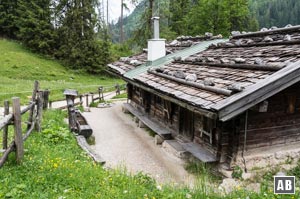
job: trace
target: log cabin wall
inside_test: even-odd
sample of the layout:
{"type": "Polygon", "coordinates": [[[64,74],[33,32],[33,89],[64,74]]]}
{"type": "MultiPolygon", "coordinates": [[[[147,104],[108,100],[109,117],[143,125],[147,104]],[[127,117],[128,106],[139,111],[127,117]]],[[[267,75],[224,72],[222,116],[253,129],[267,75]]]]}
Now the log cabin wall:
{"type": "Polygon", "coordinates": [[[220,159],[219,163],[226,163],[230,165],[236,161],[237,155],[239,149],[240,143],[240,136],[241,122],[239,117],[233,119],[226,122],[217,122],[217,129],[219,133],[219,140],[218,151],[220,159]]]}
{"type": "Polygon", "coordinates": [[[172,102],[165,100],[158,96],[143,90],[134,86],[127,91],[131,91],[131,103],[135,108],[144,113],[148,114],[149,118],[156,122],[157,122],[169,129],[171,132],[173,137],[180,135],[189,140],[202,145],[206,147],[210,151],[214,154],[217,155],[219,147],[220,136],[220,132],[216,129],[216,120],[214,120],[188,110],[172,102]]]}
{"type": "Polygon", "coordinates": [[[149,118],[153,120],[170,129],[172,134],[174,137],[178,135],[179,127],[179,106],[171,102],[165,100],[158,96],[143,90],[140,88],[133,86],[131,90],[130,88],[131,94],[130,93],[131,98],[131,102],[130,102],[135,108],[144,113],[148,114],[149,118]]]}
{"type": "Polygon", "coordinates": [[[217,127],[217,125],[216,120],[211,119],[206,117],[199,114],[193,114],[195,115],[194,120],[194,142],[199,144],[203,146],[209,151],[213,153],[213,154],[217,156],[218,154],[219,145],[220,139],[220,133],[217,127]]]}
{"type": "Polygon", "coordinates": [[[130,97],[131,97],[130,100],[131,100],[130,102],[134,107],[139,109],[139,110],[141,109],[141,105],[142,101],[141,103],[140,93],[140,89],[138,87],[132,86],[130,97]]]}
{"type": "Polygon", "coordinates": [[[179,106],[171,102],[167,101],[156,95],[152,94],[151,95],[151,101],[150,116],[155,119],[163,125],[169,128],[172,132],[173,136],[175,136],[178,134],[179,120],[179,106]]]}
{"type": "MultiPolygon", "coordinates": [[[[298,83],[293,86],[275,95],[264,102],[254,107],[248,111],[248,121],[246,143],[246,152],[255,149],[269,148],[273,147],[289,145],[295,143],[300,143],[300,93],[299,91],[300,87],[300,83],[298,83]]],[[[243,150],[244,134],[245,114],[241,114],[243,115],[239,116],[241,122],[241,126],[239,140],[240,144],[239,151],[243,150]]]]}

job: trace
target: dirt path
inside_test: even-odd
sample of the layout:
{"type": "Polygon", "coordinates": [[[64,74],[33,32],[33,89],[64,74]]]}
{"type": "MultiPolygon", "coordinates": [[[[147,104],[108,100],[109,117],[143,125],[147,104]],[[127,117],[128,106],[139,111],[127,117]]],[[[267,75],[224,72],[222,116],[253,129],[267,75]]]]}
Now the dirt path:
{"type": "Polygon", "coordinates": [[[145,129],[138,128],[132,120],[131,116],[122,112],[121,107],[122,102],[116,102],[114,106],[110,108],[92,108],[91,111],[84,114],[90,125],[93,129],[94,133],[93,133],[96,138],[96,145],[92,147],[106,162],[106,166],[114,168],[120,168],[125,167],[129,172],[136,173],[141,171],[148,174],[156,179],[160,183],[179,183],[190,184],[192,178],[183,167],[183,162],[178,158],[164,151],[164,149],[159,146],[155,145],[153,137],[149,136],[145,129]]]}

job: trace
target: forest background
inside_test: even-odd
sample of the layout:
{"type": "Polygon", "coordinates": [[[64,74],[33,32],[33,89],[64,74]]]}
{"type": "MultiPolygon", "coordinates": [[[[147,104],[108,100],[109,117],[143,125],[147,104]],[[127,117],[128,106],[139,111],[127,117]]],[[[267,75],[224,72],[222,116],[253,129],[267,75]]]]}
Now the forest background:
{"type": "Polygon", "coordinates": [[[242,31],[256,31],[263,27],[271,28],[272,26],[283,27],[288,24],[300,24],[300,0],[294,0],[179,0],[120,0],[121,10],[121,16],[116,24],[109,24],[104,17],[103,1],[97,0],[0,0],[0,37],[19,41],[32,51],[46,56],[51,59],[58,59],[67,67],[79,71],[83,70],[93,74],[100,73],[105,74],[106,64],[121,56],[125,56],[146,46],[146,40],[152,37],[152,24],[151,20],[152,16],[159,16],[161,20],[161,37],[170,40],[182,35],[199,35],[209,32],[216,34],[221,34],[225,37],[229,36],[231,31],[237,30],[242,31]],[[122,13],[127,9],[129,3],[133,3],[137,6],[129,16],[124,17],[122,13]]]}

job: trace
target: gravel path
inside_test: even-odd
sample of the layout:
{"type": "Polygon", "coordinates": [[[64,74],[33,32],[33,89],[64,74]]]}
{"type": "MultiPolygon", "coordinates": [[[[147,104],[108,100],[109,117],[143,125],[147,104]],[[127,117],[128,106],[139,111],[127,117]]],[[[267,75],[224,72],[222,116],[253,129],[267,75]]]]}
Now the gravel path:
{"type": "Polygon", "coordinates": [[[131,116],[122,112],[121,110],[122,102],[116,102],[114,106],[110,108],[91,108],[91,112],[83,113],[93,130],[96,140],[96,144],[92,148],[97,153],[106,161],[106,166],[114,168],[125,168],[132,173],[136,173],[141,171],[148,174],[156,179],[158,183],[170,183],[191,185],[192,178],[183,167],[183,161],[176,157],[168,153],[162,148],[154,144],[154,140],[153,137],[149,136],[145,129],[138,128],[132,120],[131,116]]]}

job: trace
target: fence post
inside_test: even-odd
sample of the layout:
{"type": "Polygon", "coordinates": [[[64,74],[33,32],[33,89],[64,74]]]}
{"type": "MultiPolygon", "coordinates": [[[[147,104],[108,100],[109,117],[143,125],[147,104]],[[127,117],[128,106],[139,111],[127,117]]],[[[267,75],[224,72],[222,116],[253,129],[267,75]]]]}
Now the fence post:
{"type": "Polygon", "coordinates": [[[45,111],[48,107],[48,104],[50,91],[47,89],[43,92],[43,108],[45,111]]]}
{"type": "Polygon", "coordinates": [[[80,99],[81,104],[82,103],[82,99],[83,95],[80,95],[79,97],[80,99]]]}
{"type": "Polygon", "coordinates": [[[89,107],[89,103],[87,102],[89,102],[88,98],[88,94],[86,94],[86,107],[89,107]]]}
{"type": "Polygon", "coordinates": [[[16,159],[17,163],[21,163],[22,160],[24,155],[24,150],[22,134],[21,117],[20,102],[20,98],[14,97],[13,99],[12,97],[13,105],[13,110],[14,132],[15,136],[16,154],[16,159]]]}
{"type": "Polygon", "coordinates": [[[94,103],[94,95],[95,94],[91,93],[91,102],[94,103]]]}
{"type": "Polygon", "coordinates": [[[41,127],[42,115],[43,107],[43,103],[44,95],[43,97],[44,92],[43,91],[39,91],[38,93],[37,102],[37,112],[36,125],[35,127],[38,132],[41,132],[41,127]]]}
{"type": "Polygon", "coordinates": [[[103,86],[101,86],[98,88],[99,94],[99,101],[104,101],[103,88],[103,86]]]}
{"type": "MultiPolygon", "coordinates": [[[[31,103],[34,103],[36,100],[36,95],[39,88],[39,82],[37,81],[34,82],[34,87],[31,100],[31,103]]],[[[35,107],[34,105],[30,110],[29,112],[29,116],[28,121],[27,130],[29,130],[32,124],[34,111],[35,107]]]]}
{"type": "MultiPolygon", "coordinates": [[[[8,145],[7,140],[8,142],[7,138],[8,140],[8,125],[6,125],[3,129],[3,149],[7,149],[8,146],[6,145],[8,145]]],[[[6,99],[6,101],[4,101],[4,116],[8,115],[9,113],[9,103],[6,99]]]]}
{"type": "Polygon", "coordinates": [[[116,91],[116,96],[119,95],[120,95],[120,85],[118,83],[115,85],[116,91]]]}

